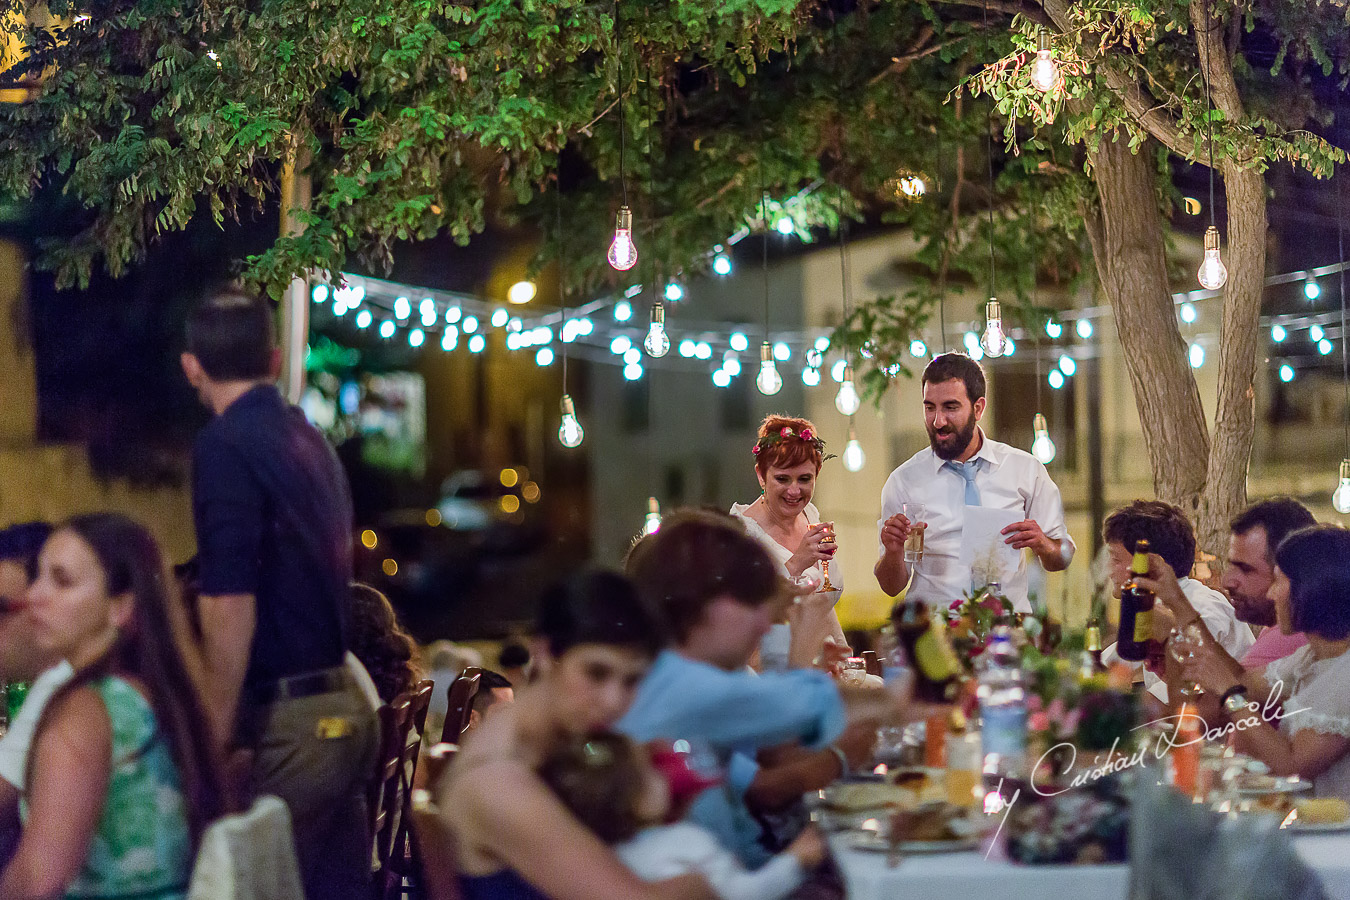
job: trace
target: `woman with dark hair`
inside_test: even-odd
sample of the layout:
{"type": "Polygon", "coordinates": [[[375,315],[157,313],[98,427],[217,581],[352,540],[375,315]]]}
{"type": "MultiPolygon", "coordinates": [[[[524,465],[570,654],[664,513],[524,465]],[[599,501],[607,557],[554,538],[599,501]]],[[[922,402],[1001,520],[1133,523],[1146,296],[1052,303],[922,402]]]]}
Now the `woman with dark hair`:
{"type": "Polygon", "coordinates": [[[468,736],[439,787],[440,810],[453,834],[463,895],[468,900],[530,900],[547,897],[557,900],[614,900],[712,897],[706,882],[697,875],[646,884],[628,870],[608,847],[566,809],[538,775],[540,765],[566,738],[608,729],[627,709],[646,670],[665,642],[664,625],[627,579],[617,573],[594,571],[574,576],[545,592],[537,622],[535,659],[539,674],[511,705],[503,707],[468,736]]]}
{"type": "MultiPolygon", "coordinates": [[[[1350,652],[1350,532],[1338,525],[1316,525],[1291,533],[1276,550],[1274,578],[1268,594],[1282,634],[1307,633],[1308,645],[1260,670],[1247,671],[1211,639],[1181,673],[1220,700],[1221,713],[1234,725],[1238,748],[1265,763],[1276,776],[1296,775],[1313,781],[1316,794],[1350,801],[1350,652]],[[1268,711],[1283,709],[1277,727],[1268,711]]],[[[1156,559],[1145,584],[1172,606],[1174,578],[1156,559]]]]}
{"type": "MultiPolygon", "coordinates": [[[[822,522],[817,508],[811,503],[824,456],[824,443],[811,421],[772,413],[762,421],[752,453],[761,496],[750,504],[733,504],[729,512],[743,523],[748,533],[767,550],[785,576],[795,581],[810,579],[823,586],[827,567],[837,550],[832,522],[822,522]]],[[[843,587],[841,572],[836,568],[828,572],[833,591],[808,594],[788,609],[785,620],[774,625],[761,643],[760,666],[767,671],[809,666],[820,653],[827,636],[841,649],[848,645],[834,609],[843,587]]]]}
{"type": "Polygon", "coordinates": [[[219,771],[203,709],[183,608],[170,599],[159,549],[146,529],[119,514],[96,514],[74,518],[55,530],[42,549],[37,578],[24,599],[34,644],[70,662],[76,673],[49,701],[39,721],[27,770],[27,819],[18,848],[0,878],[0,897],[43,898],[54,896],[179,898],[186,895],[195,849],[206,826],[224,810],[219,771]]]}
{"type": "Polygon", "coordinates": [[[350,651],[364,665],[376,687],[380,700],[387,704],[400,694],[411,689],[421,678],[421,671],[416,661],[417,644],[401,626],[390,602],[380,591],[366,584],[355,582],[351,586],[352,602],[347,626],[350,651]]]}

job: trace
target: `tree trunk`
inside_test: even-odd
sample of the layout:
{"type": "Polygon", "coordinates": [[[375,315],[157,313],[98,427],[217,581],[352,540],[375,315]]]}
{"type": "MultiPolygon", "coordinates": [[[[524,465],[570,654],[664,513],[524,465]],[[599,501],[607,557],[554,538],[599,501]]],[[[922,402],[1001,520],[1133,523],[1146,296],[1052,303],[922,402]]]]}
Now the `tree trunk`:
{"type": "Polygon", "coordinates": [[[1152,140],[1132,154],[1125,135],[1102,135],[1098,147],[1089,154],[1100,200],[1100,212],[1085,215],[1098,274],[1112,307],[1150,459],[1156,496],[1193,514],[1199,510],[1210,454],[1210,442],[1200,397],[1181,338],[1167,276],[1162,223],[1156,204],[1156,173],[1152,140]]]}

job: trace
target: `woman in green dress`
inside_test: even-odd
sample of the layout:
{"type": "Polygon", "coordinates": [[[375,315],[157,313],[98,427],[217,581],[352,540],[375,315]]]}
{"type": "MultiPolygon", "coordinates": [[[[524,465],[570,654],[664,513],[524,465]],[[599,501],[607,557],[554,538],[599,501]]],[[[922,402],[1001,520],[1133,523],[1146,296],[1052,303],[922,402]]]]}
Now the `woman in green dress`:
{"type": "Polygon", "coordinates": [[[54,694],[41,715],[28,760],[24,832],[14,855],[0,878],[0,898],[132,898],[175,900],[186,895],[197,843],[206,825],[223,811],[219,771],[203,711],[184,609],[169,597],[160,552],[147,530],[119,514],[79,516],[57,529],[42,548],[37,576],[24,601],[34,643],[71,663],[76,675],[54,694]]]}

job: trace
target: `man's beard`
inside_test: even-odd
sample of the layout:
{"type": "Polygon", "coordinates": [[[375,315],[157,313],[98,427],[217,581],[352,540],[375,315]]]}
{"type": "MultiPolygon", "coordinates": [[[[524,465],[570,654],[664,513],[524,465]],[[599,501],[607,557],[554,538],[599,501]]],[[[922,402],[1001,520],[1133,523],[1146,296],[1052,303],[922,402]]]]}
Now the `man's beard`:
{"type": "Polygon", "coordinates": [[[971,443],[976,426],[975,418],[973,414],[962,429],[954,430],[949,427],[944,434],[955,434],[954,440],[944,446],[938,442],[938,433],[931,425],[927,428],[930,444],[935,454],[943,460],[953,460],[959,457],[971,443]]]}

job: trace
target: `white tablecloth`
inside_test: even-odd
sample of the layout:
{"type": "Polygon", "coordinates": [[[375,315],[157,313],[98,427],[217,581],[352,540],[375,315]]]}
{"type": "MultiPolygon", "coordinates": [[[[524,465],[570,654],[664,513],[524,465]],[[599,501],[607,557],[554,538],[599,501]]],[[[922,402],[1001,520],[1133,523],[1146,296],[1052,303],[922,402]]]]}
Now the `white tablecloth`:
{"type": "MultiPolygon", "coordinates": [[[[851,849],[842,833],[831,837],[831,846],[846,883],[849,900],[1126,900],[1129,882],[1128,865],[1068,866],[1024,866],[986,858],[979,852],[906,856],[896,868],[888,868],[885,853],[851,849]]],[[[1297,837],[1294,844],[1302,858],[1318,871],[1331,900],[1350,900],[1350,831],[1333,834],[1297,837]]]]}

